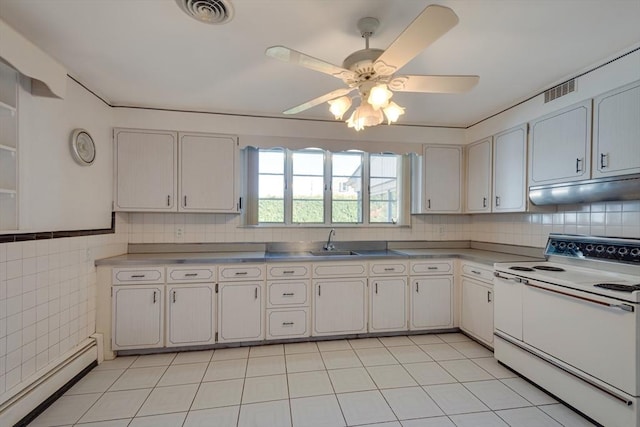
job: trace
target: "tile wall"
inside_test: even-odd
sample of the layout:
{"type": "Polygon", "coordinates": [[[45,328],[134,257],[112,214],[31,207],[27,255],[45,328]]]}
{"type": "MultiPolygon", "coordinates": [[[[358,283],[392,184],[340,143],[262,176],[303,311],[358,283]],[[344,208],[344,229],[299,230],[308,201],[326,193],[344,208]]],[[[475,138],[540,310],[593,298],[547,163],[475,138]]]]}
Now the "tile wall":
{"type": "Polygon", "coordinates": [[[95,332],[96,288],[96,276],[95,259],[126,253],[128,234],[127,215],[117,214],[116,219],[116,233],[90,236],[25,241],[0,244],[0,402],[4,401],[20,388],[19,384],[35,377],[48,365],[95,332]]]}

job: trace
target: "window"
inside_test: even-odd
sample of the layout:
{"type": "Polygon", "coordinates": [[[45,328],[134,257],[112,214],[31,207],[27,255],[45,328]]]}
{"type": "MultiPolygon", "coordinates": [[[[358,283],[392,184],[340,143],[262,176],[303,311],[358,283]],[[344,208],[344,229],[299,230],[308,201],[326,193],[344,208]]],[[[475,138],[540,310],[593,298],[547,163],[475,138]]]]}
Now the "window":
{"type": "Polygon", "coordinates": [[[404,209],[404,192],[408,190],[408,158],[393,154],[371,154],[358,151],[348,151],[336,153],[318,149],[291,150],[278,148],[274,149],[248,149],[248,192],[247,223],[257,225],[333,225],[408,224],[408,209],[404,209]]]}

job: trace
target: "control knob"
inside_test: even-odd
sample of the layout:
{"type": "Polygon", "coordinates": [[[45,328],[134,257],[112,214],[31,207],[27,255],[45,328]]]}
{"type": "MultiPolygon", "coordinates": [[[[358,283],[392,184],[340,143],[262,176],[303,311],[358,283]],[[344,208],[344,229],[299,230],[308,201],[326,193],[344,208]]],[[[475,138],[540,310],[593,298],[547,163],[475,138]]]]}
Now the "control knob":
{"type": "Polygon", "coordinates": [[[560,242],[558,246],[559,249],[564,250],[566,247],[566,242],[560,242]]]}
{"type": "Polygon", "coordinates": [[[605,251],[605,247],[602,245],[598,245],[595,250],[596,250],[597,253],[603,253],[605,251]]]}
{"type": "Polygon", "coordinates": [[[594,249],[594,245],[592,244],[588,244],[587,246],[586,244],[585,250],[588,252],[592,252],[594,249]]]}
{"type": "Polygon", "coordinates": [[[574,250],[576,247],[575,243],[571,242],[573,243],[569,243],[567,246],[568,249],[570,250],[574,250]]]}
{"type": "Polygon", "coordinates": [[[632,257],[639,257],[640,255],[640,248],[635,248],[631,250],[630,253],[632,257]]]}
{"type": "Polygon", "coordinates": [[[616,248],[613,246],[609,246],[606,251],[607,251],[608,254],[614,254],[616,252],[616,248]]]}
{"type": "Polygon", "coordinates": [[[622,256],[623,256],[629,253],[629,249],[625,247],[622,247],[618,249],[618,254],[622,256]]]}

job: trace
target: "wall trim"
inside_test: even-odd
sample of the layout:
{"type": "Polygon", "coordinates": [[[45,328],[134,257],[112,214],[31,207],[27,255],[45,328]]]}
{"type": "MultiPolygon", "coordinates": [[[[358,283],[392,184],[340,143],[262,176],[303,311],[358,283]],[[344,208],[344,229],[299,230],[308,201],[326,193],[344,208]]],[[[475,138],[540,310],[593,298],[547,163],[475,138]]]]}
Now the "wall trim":
{"type": "Polygon", "coordinates": [[[110,228],[98,229],[74,230],[49,231],[28,233],[0,234],[0,244],[25,241],[39,240],[86,236],[108,234],[115,234],[115,212],[111,212],[111,224],[110,228]]]}

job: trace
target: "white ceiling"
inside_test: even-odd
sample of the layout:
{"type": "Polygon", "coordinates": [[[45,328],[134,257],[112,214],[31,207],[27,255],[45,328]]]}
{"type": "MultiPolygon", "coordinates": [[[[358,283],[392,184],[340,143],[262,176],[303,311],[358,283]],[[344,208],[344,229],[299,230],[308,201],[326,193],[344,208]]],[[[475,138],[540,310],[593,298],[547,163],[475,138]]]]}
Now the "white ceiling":
{"type": "MultiPolygon", "coordinates": [[[[207,25],[188,18],[173,0],[0,0],[0,17],[68,68],[69,73],[114,105],[144,106],[280,117],[282,111],[343,86],[339,79],[265,57],[264,49],[273,45],[283,45],[339,65],[352,52],[365,47],[356,27],[357,20],[366,16],[379,18],[381,25],[370,46],[385,49],[428,4],[438,3],[452,8],[460,18],[460,23],[402,69],[405,74],[478,74],[481,82],[469,93],[456,95],[397,93],[393,99],[408,110],[398,123],[428,125],[467,126],[553,85],[566,77],[640,44],[640,0],[231,0],[235,10],[234,20],[224,25],[207,25]]],[[[295,117],[314,119],[332,119],[325,104],[301,113],[295,117]]]]}

